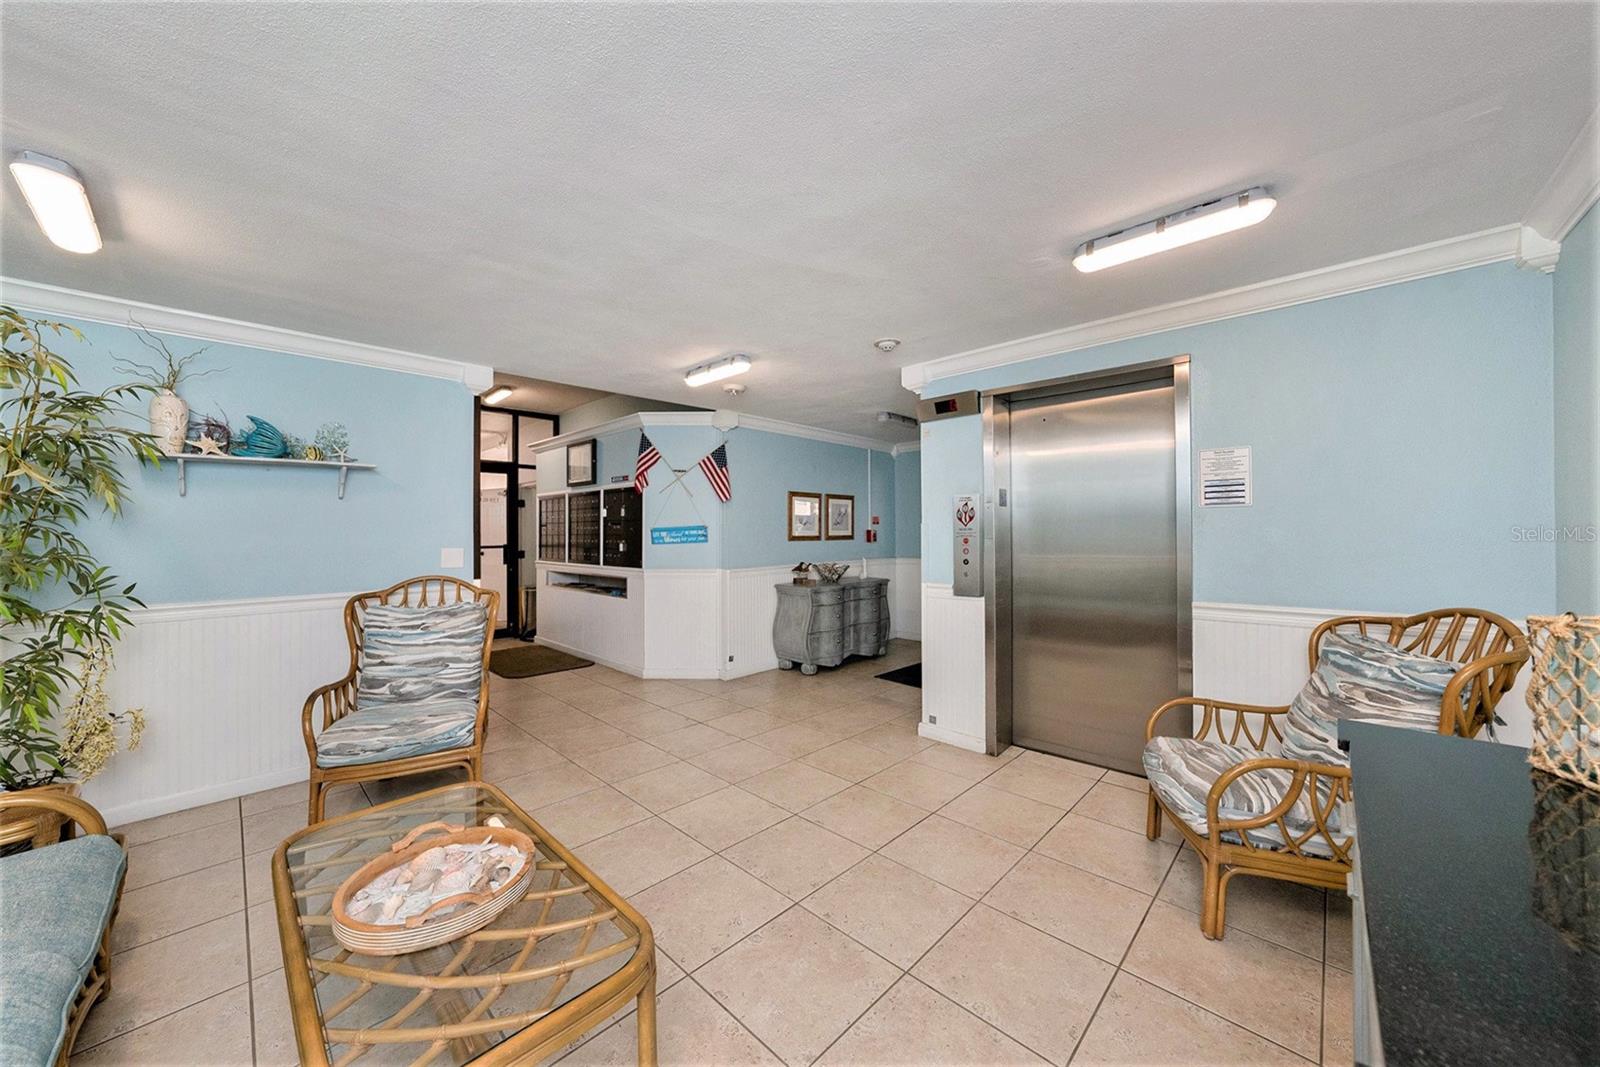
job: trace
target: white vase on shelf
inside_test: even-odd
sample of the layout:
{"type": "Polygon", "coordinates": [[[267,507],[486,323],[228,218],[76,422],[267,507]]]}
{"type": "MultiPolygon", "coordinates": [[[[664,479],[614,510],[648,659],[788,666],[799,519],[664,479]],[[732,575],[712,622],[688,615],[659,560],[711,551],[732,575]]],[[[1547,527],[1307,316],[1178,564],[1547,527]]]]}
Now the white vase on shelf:
{"type": "Polygon", "coordinates": [[[187,434],[189,410],[187,403],[172,390],[162,389],[152,396],[149,407],[149,420],[151,433],[155,436],[157,445],[167,455],[177,455],[183,452],[187,434]]]}

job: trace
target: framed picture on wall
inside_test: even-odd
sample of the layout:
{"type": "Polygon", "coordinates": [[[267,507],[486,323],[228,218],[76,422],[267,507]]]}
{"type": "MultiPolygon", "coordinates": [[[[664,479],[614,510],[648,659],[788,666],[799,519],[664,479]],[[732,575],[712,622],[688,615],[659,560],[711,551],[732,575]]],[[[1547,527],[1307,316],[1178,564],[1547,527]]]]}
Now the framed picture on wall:
{"type": "Polygon", "coordinates": [[[842,495],[828,494],[825,498],[825,514],[826,518],[825,537],[830,540],[854,540],[855,534],[854,495],[842,495]]]}
{"type": "Polygon", "coordinates": [[[793,541],[821,540],[822,506],[822,495],[792,491],[788,493],[787,514],[788,540],[793,541]]]}
{"type": "Polygon", "coordinates": [[[591,439],[570,444],[566,450],[566,484],[570,487],[593,485],[597,481],[596,458],[596,440],[591,439]]]}

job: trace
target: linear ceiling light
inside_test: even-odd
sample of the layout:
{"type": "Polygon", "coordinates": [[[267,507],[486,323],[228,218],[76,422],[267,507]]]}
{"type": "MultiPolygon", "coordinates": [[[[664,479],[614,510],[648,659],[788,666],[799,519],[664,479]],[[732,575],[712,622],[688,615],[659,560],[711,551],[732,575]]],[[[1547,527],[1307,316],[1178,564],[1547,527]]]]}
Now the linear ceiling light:
{"type": "Polygon", "coordinates": [[[1093,272],[1253,225],[1262,221],[1272,213],[1277,202],[1261,186],[1252,188],[1088,241],[1079,246],[1072,263],[1080,271],[1093,272]]]}
{"type": "Polygon", "coordinates": [[[82,180],[71,165],[61,160],[30,151],[21,151],[10,164],[10,169],[40,227],[51,242],[67,251],[83,254],[97,252],[103,245],[82,180]]]}
{"type": "Polygon", "coordinates": [[[740,353],[729,357],[697,366],[685,374],[685,384],[691,387],[696,387],[745,373],[751,369],[751,358],[747,355],[740,353]]]}
{"type": "Polygon", "coordinates": [[[494,388],[487,392],[483,397],[483,403],[491,405],[501,403],[512,395],[514,391],[513,387],[502,385],[494,388]]]}

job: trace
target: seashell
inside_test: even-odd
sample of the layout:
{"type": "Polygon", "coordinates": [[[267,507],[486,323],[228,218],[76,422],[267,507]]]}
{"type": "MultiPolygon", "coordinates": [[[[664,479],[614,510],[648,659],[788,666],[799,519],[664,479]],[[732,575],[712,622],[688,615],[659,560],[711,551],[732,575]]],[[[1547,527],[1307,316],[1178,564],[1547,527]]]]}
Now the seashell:
{"type": "Polygon", "coordinates": [[[322,449],[313,444],[306,446],[302,454],[302,458],[309,461],[320,461],[324,459],[325,455],[322,449]]]}

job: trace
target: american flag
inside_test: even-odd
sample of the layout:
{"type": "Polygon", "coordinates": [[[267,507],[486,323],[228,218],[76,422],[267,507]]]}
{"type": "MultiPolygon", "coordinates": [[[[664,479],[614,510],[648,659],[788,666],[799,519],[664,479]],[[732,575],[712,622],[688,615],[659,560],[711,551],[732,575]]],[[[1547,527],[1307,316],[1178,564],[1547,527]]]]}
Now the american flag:
{"type": "Polygon", "coordinates": [[[637,492],[642,494],[648,484],[647,471],[661,459],[660,453],[649,439],[647,435],[641,432],[634,482],[634,486],[637,492]]]}
{"type": "Polygon", "coordinates": [[[726,446],[724,442],[699,461],[699,467],[706,477],[720,501],[727,503],[731,498],[731,486],[729,475],[726,446]]]}

